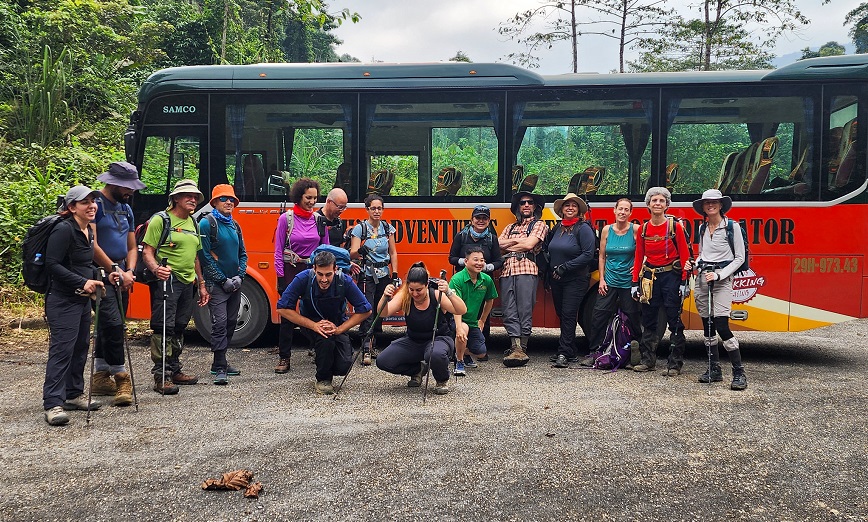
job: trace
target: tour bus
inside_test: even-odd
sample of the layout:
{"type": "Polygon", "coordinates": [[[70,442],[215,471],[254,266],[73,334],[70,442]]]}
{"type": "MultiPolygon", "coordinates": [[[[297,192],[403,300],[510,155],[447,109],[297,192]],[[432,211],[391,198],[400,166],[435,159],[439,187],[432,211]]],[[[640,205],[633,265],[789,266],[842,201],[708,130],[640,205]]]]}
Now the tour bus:
{"type": "MultiPolygon", "coordinates": [[[[172,68],[153,73],[143,85],[125,137],[127,159],[138,166],[147,188],[134,198],[137,224],[167,205],[167,194],[180,178],[196,179],[208,202],[214,184],[232,183],[241,201],[234,215],[243,229],[249,260],[235,345],[246,345],[259,337],[269,322],[276,322],[276,278],[273,268],[274,233],[279,214],[287,209],[288,187],[301,176],[319,181],[322,198],[334,186],[345,188],[351,204],[343,217],[352,224],[367,217],[361,201],[372,191],[385,198],[384,219],[395,226],[400,275],[414,262],[423,259],[433,276],[449,266],[447,256],[453,237],[468,223],[475,204],[489,205],[496,233],[514,221],[509,198],[522,187],[545,197],[543,219],[551,226],[556,220],[551,203],[568,192],[580,193],[590,204],[589,216],[597,231],[613,220],[614,201],[625,196],[633,200],[636,223],[649,218],[643,195],[650,186],[666,186],[672,193],[671,214],[683,218],[693,243],[702,220],[690,205],[705,189],[718,188],[734,200],[731,216],[744,224],[750,244],[750,268],[734,277],[733,329],[772,331],[798,331],[867,316],[868,277],[864,268],[866,225],[866,129],[856,123],[868,109],[868,54],[803,60],[776,70],[629,74],[569,74],[545,76],[507,64],[457,63],[393,64],[378,63],[221,65],[172,68]]],[[[556,327],[558,323],[551,300],[541,284],[533,318],[535,326],[556,327]]],[[[129,316],[145,319],[149,314],[147,286],[136,284],[129,316]]],[[[692,300],[686,300],[683,319],[688,328],[702,329],[692,300]]],[[[596,295],[596,280],[579,313],[580,324],[586,326],[596,295]]],[[[196,325],[208,338],[207,308],[196,311],[196,325]]],[[[501,311],[496,303],[492,318],[497,325],[501,311]]]]}

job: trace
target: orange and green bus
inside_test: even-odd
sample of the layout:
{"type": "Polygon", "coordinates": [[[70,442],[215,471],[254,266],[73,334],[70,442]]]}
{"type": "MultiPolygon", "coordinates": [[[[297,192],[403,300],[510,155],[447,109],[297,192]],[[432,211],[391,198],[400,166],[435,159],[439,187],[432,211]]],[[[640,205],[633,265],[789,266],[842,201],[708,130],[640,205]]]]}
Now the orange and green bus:
{"type": "MultiPolygon", "coordinates": [[[[868,55],[806,59],[776,70],[629,74],[571,74],[544,76],[506,64],[433,63],[429,64],[275,64],[180,67],[155,72],[143,85],[126,134],[126,154],[148,186],[133,201],[138,223],[166,206],[166,195],[177,179],[194,178],[206,195],[216,183],[233,184],[242,201],[235,216],[242,226],[250,259],[235,345],[244,345],[256,339],[270,322],[276,322],[276,279],[273,269],[273,236],[279,214],[286,208],[287,187],[302,176],[318,180],[325,192],[338,185],[347,191],[351,204],[343,217],[352,223],[366,217],[361,200],[373,189],[386,196],[385,219],[394,225],[402,270],[415,260],[424,260],[433,273],[448,267],[447,255],[453,236],[467,224],[474,204],[488,204],[497,232],[515,219],[509,212],[510,196],[523,184],[547,199],[544,218],[553,223],[552,202],[570,190],[586,195],[596,229],[613,219],[614,200],[625,195],[635,201],[634,219],[645,220],[644,193],[651,186],[667,186],[673,194],[671,213],[686,218],[693,242],[700,220],[690,205],[705,189],[718,187],[735,201],[731,216],[743,222],[750,240],[751,269],[736,276],[732,327],[746,330],[797,331],[868,316],[868,275],[864,267],[866,248],[866,128],[856,125],[868,108],[868,55]]],[[[552,304],[541,287],[533,324],[550,327],[559,324],[552,304]]],[[[148,317],[147,288],[137,283],[130,310],[131,317],[148,317]]],[[[688,328],[702,328],[691,300],[686,301],[684,320],[688,328]]],[[[579,315],[585,326],[597,292],[591,291],[579,315]]],[[[201,332],[209,327],[201,310],[195,320],[201,332]]]]}

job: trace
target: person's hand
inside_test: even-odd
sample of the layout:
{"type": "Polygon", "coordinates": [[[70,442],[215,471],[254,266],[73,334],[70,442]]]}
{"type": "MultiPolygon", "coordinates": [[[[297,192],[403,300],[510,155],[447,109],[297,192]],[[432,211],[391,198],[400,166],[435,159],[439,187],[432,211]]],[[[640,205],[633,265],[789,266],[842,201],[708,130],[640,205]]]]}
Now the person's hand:
{"type": "Polygon", "coordinates": [[[136,279],[134,274],[132,270],[128,270],[122,273],[121,284],[123,290],[129,290],[133,285],[136,279]]]}
{"type": "Polygon", "coordinates": [[[631,295],[633,299],[638,301],[640,296],[639,289],[639,285],[635,285],[631,287],[631,295]]]}
{"type": "Polygon", "coordinates": [[[234,282],[231,278],[227,278],[222,284],[222,289],[223,287],[224,292],[230,293],[235,291],[234,282]]]}
{"type": "Polygon", "coordinates": [[[328,337],[334,334],[336,329],[335,325],[330,321],[326,320],[322,320],[316,323],[316,332],[323,337],[328,337]]]}
{"type": "Polygon", "coordinates": [[[87,280],[83,287],[83,294],[92,294],[99,289],[100,291],[104,288],[104,284],[102,281],[94,280],[87,280]]]}
{"type": "Polygon", "coordinates": [[[603,296],[607,295],[608,290],[608,286],[605,280],[601,279],[599,283],[598,290],[599,295],[603,296]]]}
{"type": "Polygon", "coordinates": [[[350,265],[350,270],[352,275],[356,275],[360,273],[362,269],[360,265],[355,262],[351,262],[350,265]]]}
{"type": "Polygon", "coordinates": [[[708,283],[718,280],[718,275],[716,272],[710,271],[705,273],[705,281],[708,283]]]}
{"type": "Polygon", "coordinates": [[[385,287],[383,294],[389,298],[393,297],[396,290],[395,286],[391,284],[390,284],[385,287]]]}
{"type": "Polygon", "coordinates": [[[235,276],[230,279],[233,283],[233,291],[239,291],[242,285],[242,279],[240,275],[235,276]]]}
{"type": "Polygon", "coordinates": [[[685,262],[684,270],[688,271],[689,272],[693,270],[693,260],[689,259],[688,259],[686,263],[685,262]]]}
{"type": "Polygon", "coordinates": [[[448,282],[444,279],[438,279],[437,282],[438,291],[442,294],[445,294],[448,290],[449,292],[448,282]]]}
{"type": "Polygon", "coordinates": [[[484,269],[485,272],[493,272],[494,270],[494,265],[491,263],[486,263],[484,269]]]}
{"type": "Polygon", "coordinates": [[[466,262],[465,258],[459,258],[458,261],[458,263],[460,267],[464,267],[466,263],[466,262]]]}
{"type": "Polygon", "coordinates": [[[284,262],[289,264],[294,267],[301,259],[296,253],[291,250],[286,249],[288,250],[284,250],[284,262]]]}
{"type": "Polygon", "coordinates": [[[370,254],[370,250],[366,245],[362,244],[363,245],[360,245],[357,251],[358,255],[364,257],[368,256],[370,254]]]}
{"type": "Polygon", "coordinates": [[[113,271],[108,273],[107,277],[110,284],[114,286],[118,286],[122,278],[121,272],[117,271],[113,271]]]}
{"type": "Polygon", "coordinates": [[[207,305],[210,300],[210,294],[207,290],[206,285],[199,285],[199,295],[198,306],[203,307],[207,305]]]}
{"type": "Polygon", "coordinates": [[[460,341],[466,343],[468,338],[469,326],[462,321],[460,322],[456,322],[456,341],[460,341]]]}
{"type": "Polygon", "coordinates": [[[172,270],[171,266],[165,266],[159,265],[154,273],[157,278],[162,281],[167,281],[171,275],[172,270]]]}
{"type": "Polygon", "coordinates": [[[557,279],[561,279],[565,274],[566,272],[566,268],[563,264],[558,266],[555,269],[555,273],[557,277],[557,279]]]}

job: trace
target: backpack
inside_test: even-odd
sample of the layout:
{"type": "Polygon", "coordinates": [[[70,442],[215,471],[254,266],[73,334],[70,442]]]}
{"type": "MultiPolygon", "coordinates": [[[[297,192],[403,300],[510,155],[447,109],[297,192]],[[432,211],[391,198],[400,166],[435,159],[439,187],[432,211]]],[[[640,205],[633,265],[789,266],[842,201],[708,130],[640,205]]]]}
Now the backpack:
{"type": "Polygon", "coordinates": [[[629,326],[629,320],[625,313],[620,309],[614,314],[607,327],[601,347],[603,350],[602,354],[594,361],[593,369],[610,370],[613,372],[629,363],[631,356],[631,343],[633,336],[629,326]]]}
{"type": "MultiPolygon", "coordinates": [[[[312,296],[314,291],[316,276],[313,269],[308,269],[309,275],[306,289],[303,295],[299,295],[299,312],[306,317],[312,311],[316,313],[321,319],[328,319],[321,314],[317,308],[312,296]]],[[[340,271],[335,274],[332,284],[336,285],[336,292],[334,297],[330,297],[327,299],[337,299],[343,301],[343,310],[346,314],[346,281],[342,271],[340,271]]]]}
{"type": "MultiPolygon", "coordinates": [[[[216,217],[209,212],[208,213],[204,213],[199,217],[198,221],[207,220],[209,224],[209,240],[212,247],[219,243],[218,234],[218,225],[216,217]]],[[[232,223],[235,223],[235,228],[238,236],[239,244],[239,251],[243,242],[243,238],[241,229],[239,224],[233,218],[232,223]]]]}
{"type": "Polygon", "coordinates": [[[30,289],[41,294],[47,294],[50,276],[45,268],[45,256],[47,243],[51,232],[57,224],[67,218],[58,214],[53,214],[40,219],[28,229],[22,243],[22,274],[25,285],[30,289]]]}
{"type": "MultiPolygon", "coordinates": [[[[137,261],[134,273],[137,282],[148,284],[157,280],[156,275],[151,272],[144,261],[143,256],[143,250],[144,246],[143,241],[148,225],[153,218],[158,217],[162,219],[163,226],[161,234],[155,254],[155,258],[159,250],[166,242],[171,231],[171,224],[169,216],[166,211],[158,211],[146,221],[136,227],[134,236],[137,247],[137,261]]],[[[158,264],[160,259],[157,257],[158,264]]]]}
{"type": "Polygon", "coordinates": [[[317,254],[321,252],[331,252],[335,257],[337,268],[345,273],[349,273],[351,269],[351,261],[349,253],[346,249],[328,244],[321,244],[312,253],[310,257],[311,263],[312,264],[317,254]]]}
{"type": "MultiPolygon", "coordinates": [[[[744,250],[745,256],[743,264],[733,273],[735,274],[749,270],[749,242],[744,223],[739,221],[738,224],[741,230],[742,239],[744,244],[744,250]]],[[[734,237],[734,220],[727,218],[726,232],[729,245],[734,256],[735,254],[734,237]]],[[[699,238],[703,237],[707,225],[704,221],[700,226],[699,231],[699,238]]]]}
{"type": "MultiPolygon", "coordinates": [[[[691,260],[695,259],[692,242],[691,242],[687,227],[684,219],[670,214],[666,214],[665,217],[667,221],[667,237],[671,239],[677,250],[677,243],[675,234],[676,228],[675,224],[680,223],[683,231],[688,249],[688,256],[691,260]]],[[[647,237],[646,233],[649,221],[643,223],[641,228],[640,235],[643,240],[647,237]]]]}
{"type": "MultiPolygon", "coordinates": [[[[287,214],[286,222],[287,220],[287,229],[285,239],[286,249],[290,243],[290,238],[294,225],[294,213],[290,210],[283,212],[287,214]]],[[[325,222],[322,215],[314,213],[315,222],[317,229],[317,233],[320,238],[327,237],[327,232],[325,222]]]]}

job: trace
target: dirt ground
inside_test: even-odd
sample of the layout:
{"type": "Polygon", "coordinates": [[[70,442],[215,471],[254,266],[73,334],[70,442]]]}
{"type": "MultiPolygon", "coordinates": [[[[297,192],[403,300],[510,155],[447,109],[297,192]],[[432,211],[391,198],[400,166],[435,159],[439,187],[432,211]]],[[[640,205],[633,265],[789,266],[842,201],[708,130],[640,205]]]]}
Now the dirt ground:
{"type": "Polygon", "coordinates": [[[557,342],[553,331],[538,331],[531,340],[531,362],[526,368],[506,369],[497,358],[508,342],[502,329],[493,329],[492,359],[451,385],[449,395],[423,398],[421,390],[406,388],[406,379],[370,367],[354,366],[339,400],[313,394],[314,367],[304,349],[294,352],[290,374],[273,374],[276,357],[264,346],[230,352],[230,362],[243,371],[225,387],[212,385],[207,375],[211,353],[193,333],[182,361],[201,378],[199,385],[183,387],[177,396],[162,397],[151,390],[150,363],[143,336],[135,335],[131,344],[139,408],[103,407],[86,426],[84,412],[74,412],[67,427],[49,427],[42,418],[41,391],[47,348],[45,330],[7,326],[0,337],[4,379],[0,382],[2,492],[0,506],[3,520],[470,520],[604,520],[627,521],[678,520],[868,520],[868,469],[865,398],[868,393],[866,319],[802,333],[740,334],[750,388],[743,392],[729,391],[728,380],[710,386],[695,382],[707,362],[701,335],[690,333],[685,374],[671,379],[655,373],[551,368],[548,358],[557,342]],[[264,488],[258,500],[245,499],[240,492],[202,491],[201,482],[238,468],[251,469],[264,488]]]}

